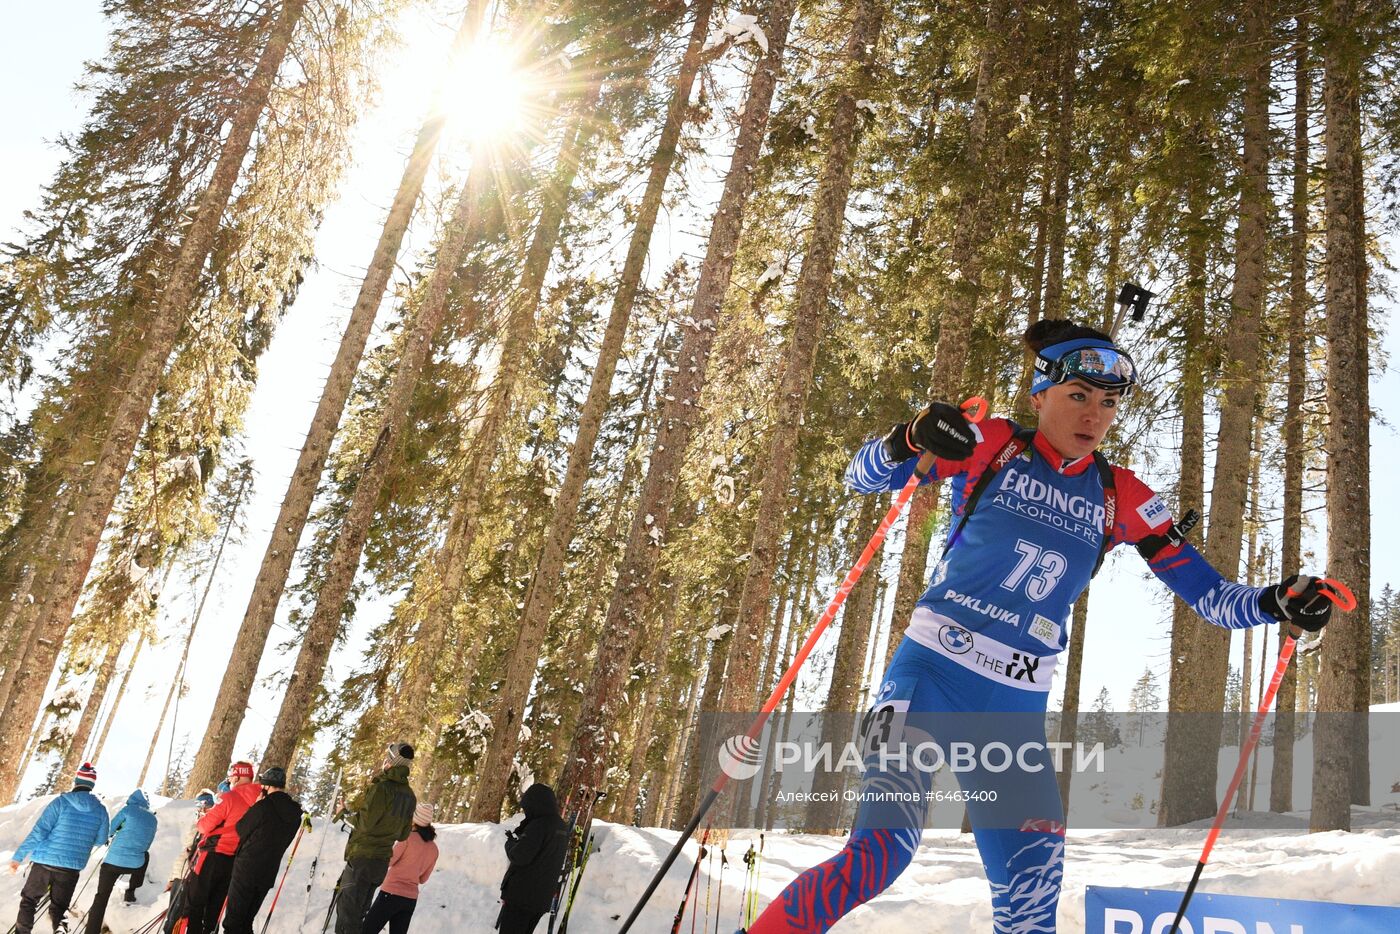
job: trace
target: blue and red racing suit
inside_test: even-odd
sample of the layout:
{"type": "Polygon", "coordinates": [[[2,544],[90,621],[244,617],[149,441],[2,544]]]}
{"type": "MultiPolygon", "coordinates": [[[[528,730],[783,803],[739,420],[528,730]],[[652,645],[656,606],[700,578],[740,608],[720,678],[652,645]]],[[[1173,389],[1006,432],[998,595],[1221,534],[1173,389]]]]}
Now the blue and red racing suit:
{"type": "MultiPolygon", "coordinates": [[[[875,714],[897,712],[902,730],[914,724],[941,746],[980,738],[1044,740],[1043,718],[1055,664],[1066,643],[1065,624],[1073,604],[1090,582],[1110,527],[1109,548],[1166,532],[1173,520],[1161,499],[1128,468],[1111,467],[1115,495],[1109,498],[1092,455],[1068,462],[1038,432],[1024,449],[1011,444],[1019,429],[1007,419],[993,419],[974,427],[978,441],[970,457],[957,462],[939,459],[929,481],[950,479],[954,516],[961,516],[978,479],[989,469],[994,472],[977,505],[937,565],[889,667],[867,722],[881,722],[875,714]]],[[[956,775],[963,790],[1002,800],[999,808],[970,801],[967,809],[991,888],[995,932],[1054,932],[1063,861],[1064,821],[1053,767],[995,773],[973,769],[956,775]]],[[[861,804],[850,839],[836,856],[798,876],[749,929],[750,934],[826,931],[844,915],[888,887],[911,862],[924,824],[924,804],[873,805],[861,804]]],[[[1153,573],[1207,621],[1232,630],[1274,622],[1259,606],[1260,589],[1227,581],[1189,544],[1163,546],[1148,562],[1153,573]]],[[[847,470],[846,483],[863,494],[897,490],[911,477],[917,460],[891,461],[880,437],[863,445],[847,470]]],[[[926,801],[932,778],[927,770],[867,767],[862,789],[910,792],[904,799],[926,801]]]]}

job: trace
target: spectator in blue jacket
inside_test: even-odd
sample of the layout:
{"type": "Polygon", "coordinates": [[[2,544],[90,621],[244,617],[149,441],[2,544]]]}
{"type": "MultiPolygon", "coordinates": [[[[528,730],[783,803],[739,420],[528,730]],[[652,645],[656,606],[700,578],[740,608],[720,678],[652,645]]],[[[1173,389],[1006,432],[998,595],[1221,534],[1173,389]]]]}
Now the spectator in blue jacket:
{"type": "Polygon", "coordinates": [[[90,763],[84,763],[77,771],[72,790],[58,796],[48,804],[33,828],[12,857],[10,871],[15,874],[27,857],[34,864],[22,889],[19,912],[15,926],[16,934],[31,934],[39,901],[47,893],[49,897],[49,915],[55,931],[66,931],[65,914],[70,904],[82,869],[86,866],[93,848],[105,842],[109,835],[109,821],[104,805],[91,793],[96,781],[96,771],[90,763]]]}
{"type": "Polygon", "coordinates": [[[118,878],[126,874],[130,877],[124,899],[125,903],[132,904],[136,901],[135,890],[143,884],[149,861],[149,849],[157,831],[157,818],[150,810],[148,797],[138,788],[129,797],[126,804],[111,822],[109,844],[105,859],[99,870],[97,891],[87,916],[85,934],[101,934],[109,898],[118,878]]]}

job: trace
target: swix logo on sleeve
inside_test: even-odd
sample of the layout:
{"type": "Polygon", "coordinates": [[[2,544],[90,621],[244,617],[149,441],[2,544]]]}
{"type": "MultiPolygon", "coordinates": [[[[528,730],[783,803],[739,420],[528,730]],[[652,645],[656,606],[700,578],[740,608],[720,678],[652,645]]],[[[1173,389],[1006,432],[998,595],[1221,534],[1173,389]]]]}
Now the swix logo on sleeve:
{"type": "Polygon", "coordinates": [[[1053,486],[1016,467],[1009,467],[1002,475],[992,502],[1000,507],[1070,533],[1090,542],[1098,542],[1105,522],[1105,508],[1103,503],[1053,486]]]}
{"type": "Polygon", "coordinates": [[[1138,514],[1149,527],[1155,529],[1167,523],[1170,518],[1170,513],[1166,506],[1156,494],[1137,508],[1138,514]]]}

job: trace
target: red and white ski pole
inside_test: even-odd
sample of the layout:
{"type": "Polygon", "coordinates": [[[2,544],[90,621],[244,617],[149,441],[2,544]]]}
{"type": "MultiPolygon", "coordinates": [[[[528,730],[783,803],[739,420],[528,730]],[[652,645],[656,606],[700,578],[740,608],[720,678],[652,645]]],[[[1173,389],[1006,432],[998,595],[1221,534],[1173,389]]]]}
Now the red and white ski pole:
{"type": "Polygon", "coordinates": [[[311,827],[309,817],[303,812],[303,820],[292,846],[285,869],[269,908],[268,913],[260,930],[260,934],[266,934],[272,918],[279,897],[288,875],[300,841],[304,834],[311,827]]]}
{"type": "MultiPolygon", "coordinates": [[[[762,707],[760,712],[744,736],[738,740],[737,752],[745,758],[757,749],[764,726],[790,687],[823,634],[835,617],[916,489],[934,467],[935,457],[930,451],[919,455],[914,471],[852,568],[848,572],[820,618],[762,707]]],[[[669,853],[651,879],[646,889],[621,928],[619,934],[627,933],[679,855],[685,843],[694,832],[729,781],[728,773],[721,771],[669,853]]],[[[985,398],[974,396],[964,401],[960,408],[973,423],[984,420],[989,407],[985,398]]]]}
{"type": "MultiPolygon", "coordinates": [[[[1297,640],[1302,631],[1291,625],[1290,631],[1280,650],[1274,673],[1253,720],[1251,731],[1242,749],[1237,767],[1223,799],[1189,884],[1168,934],[1176,934],[1216,841],[1220,833],[1235,794],[1242,780],[1247,761],[1261,734],[1263,723],[1271,707],[1288,665],[1293,655],[1297,640]]],[[[1331,601],[1342,611],[1350,611],[1356,607],[1356,600],[1351,590],[1342,582],[1329,578],[1318,578],[1316,582],[1321,596],[1331,601]]],[[[1287,597],[1297,596],[1301,591],[1289,590],[1287,597]]]]}

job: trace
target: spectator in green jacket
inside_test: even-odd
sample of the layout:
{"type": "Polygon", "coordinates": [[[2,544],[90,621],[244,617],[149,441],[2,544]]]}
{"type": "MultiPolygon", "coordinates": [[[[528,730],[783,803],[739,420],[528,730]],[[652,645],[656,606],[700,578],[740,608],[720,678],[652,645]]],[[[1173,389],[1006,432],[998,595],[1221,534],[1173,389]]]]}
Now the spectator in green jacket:
{"type": "Polygon", "coordinates": [[[337,884],[336,905],[336,934],[360,934],[374,893],[386,876],[395,843],[405,840],[409,836],[417,803],[416,796],[408,783],[413,747],[407,743],[395,742],[387,746],[380,772],[371,781],[367,789],[343,810],[353,828],[345,849],[346,865],[337,884]]]}

